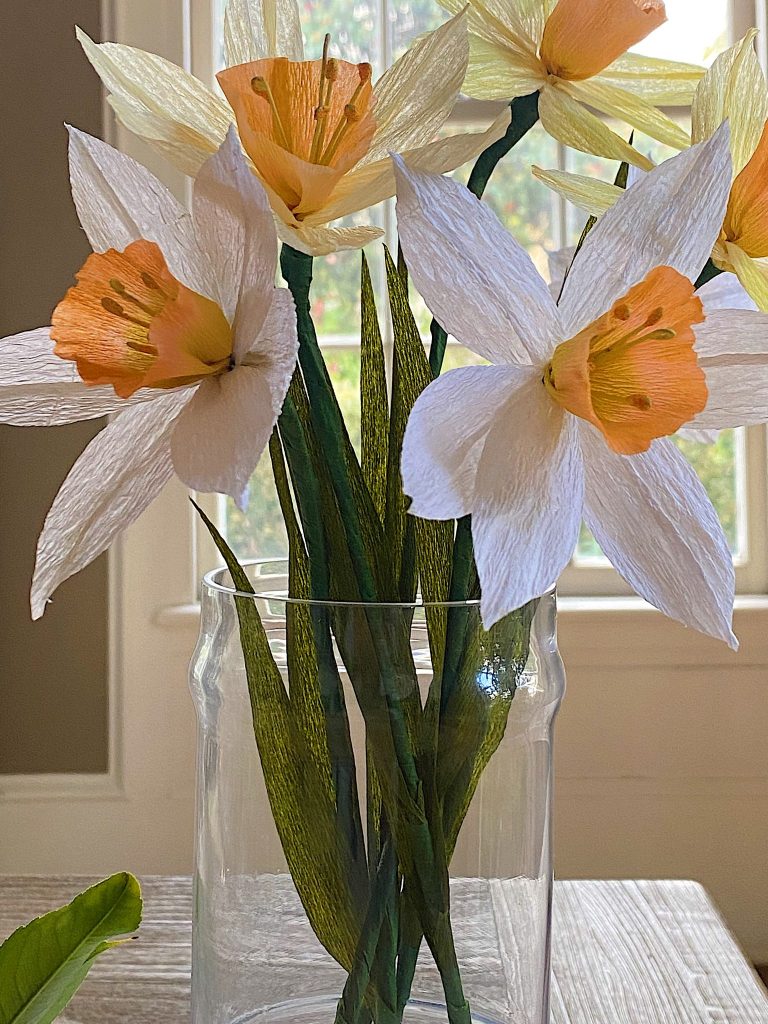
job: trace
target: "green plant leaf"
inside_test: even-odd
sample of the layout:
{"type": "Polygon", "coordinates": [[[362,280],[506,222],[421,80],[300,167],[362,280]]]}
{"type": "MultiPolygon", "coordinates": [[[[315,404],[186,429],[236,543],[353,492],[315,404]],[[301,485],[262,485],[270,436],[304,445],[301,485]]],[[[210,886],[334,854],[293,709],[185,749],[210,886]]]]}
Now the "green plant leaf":
{"type": "Polygon", "coordinates": [[[141,921],[142,904],[139,884],[135,877],[124,872],[109,877],[80,894],[69,904],[38,918],[14,932],[0,947],[0,1024],[50,1024],[66,1006],[85,978],[96,957],[119,943],[115,938],[136,931],[141,921]]]}
{"type": "Polygon", "coordinates": [[[387,460],[387,440],[389,432],[389,418],[384,351],[368,262],[362,252],[361,277],[361,371],[360,388],[361,410],[361,461],[363,476],[380,519],[384,520],[386,504],[387,460]]]}
{"type": "MultiPolygon", "coordinates": [[[[352,859],[347,842],[337,826],[335,802],[329,786],[327,767],[318,771],[316,756],[297,722],[297,716],[274,658],[254,599],[236,595],[235,602],[252,711],[253,726],[271,810],[291,875],[313,930],[329,953],[348,971],[353,961],[367,902],[368,882],[365,858],[352,859]]],[[[223,537],[205,513],[193,502],[228,568],[236,589],[242,594],[254,594],[250,581],[223,537]]]]}

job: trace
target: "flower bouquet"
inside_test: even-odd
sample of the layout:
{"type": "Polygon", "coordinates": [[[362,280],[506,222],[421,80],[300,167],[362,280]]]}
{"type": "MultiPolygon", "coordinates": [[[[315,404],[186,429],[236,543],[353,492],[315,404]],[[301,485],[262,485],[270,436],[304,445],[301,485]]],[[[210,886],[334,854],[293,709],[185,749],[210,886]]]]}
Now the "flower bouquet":
{"type": "Polygon", "coordinates": [[[404,1020],[543,1024],[548,1018],[551,732],[564,681],[554,639],[554,584],[574,553],[582,521],[631,588],[667,615],[733,646],[734,565],[718,518],[695,472],[669,438],[681,429],[709,431],[768,420],[768,302],[762,258],[768,254],[763,174],[768,95],[749,35],[705,70],[626,52],[666,18],[661,0],[444,0],[451,19],[416,42],[375,84],[369,65],[345,62],[326,42],[321,55],[305,61],[298,11],[291,0],[229,0],[220,95],[155,55],[79,36],[118,117],[192,177],[189,210],[142,166],[98,140],[70,128],[71,191],[93,251],[45,328],[4,340],[0,348],[0,420],[18,424],[50,424],[114,415],[71,470],[45,520],[32,587],[32,614],[39,617],[56,587],[102,552],[175,475],[194,491],[221,492],[243,505],[257,460],[267,449],[288,538],[287,560],[242,566],[213,521],[197,508],[226,565],[204,583],[202,630],[191,676],[200,722],[194,993],[198,1024],[269,1021],[399,1024],[404,1020]],[[576,247],[555,256],[549,285],[481,197],[497,165],[538,121],[561,143],[621,162],[613,185],[537,169],[538,176],[591,214],[576,247]],[[396,194],[399,248],[385,251],[387,296],[376,296],[365,256],[361,259],[361,446],[353,446],[314,328],[311,291],[315,258],[375,241],[378,227],[331,225],[396,194]],[[439,135],[461,92],[506,104],[481,132],[439,135]],[[659,167],[594,113],[595,109],[681,151],[659,167]],[[449,334],[483,362],[441,373],[449,334]],[[693,139],[656,106],[693,103],[693,139]],[[410,305],[414,288],[435,316],[426,346],[410,305]],[[443,174],[474,160],[467,188],[443,174]],[[381,313],[392,321],[391,367],[382,340],[381,313]]]}

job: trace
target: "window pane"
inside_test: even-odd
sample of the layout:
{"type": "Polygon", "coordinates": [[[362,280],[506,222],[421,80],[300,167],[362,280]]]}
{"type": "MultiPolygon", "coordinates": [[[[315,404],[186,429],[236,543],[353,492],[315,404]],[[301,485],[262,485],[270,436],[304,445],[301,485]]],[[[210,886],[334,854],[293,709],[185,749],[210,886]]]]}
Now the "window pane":
{"type": "Polygon", "coordinates": [[[668,21],[635,48],[644,54],[666,59],[709,65],[717,55],[729,44],[730,34],[729,0],[665,0],[668,21]]]}
{"type": "Polygon", "coordinates": [[[390,51],[393,59],[399,57],[416,37],[439,26],[450,16],[433,0],[390,0],[388,7],[388,21],[390,36],[390,51]]]}
{"type": "MultiPolygon", "coordinates": [[[[743,485],[745,471],[743,430],[724,430],[719,435],[716,442],[709,444],[678,437],[673,440],[695,469],[705,487],[721,521],[730,549],[737,563],[744,561],[747,553],[746,532],[743,511],[744,506],[743,485]]],[[[581,534],[574,561],[577,565],[606,564],[598,545],[586,527],[582,526],[581,534]]]]}

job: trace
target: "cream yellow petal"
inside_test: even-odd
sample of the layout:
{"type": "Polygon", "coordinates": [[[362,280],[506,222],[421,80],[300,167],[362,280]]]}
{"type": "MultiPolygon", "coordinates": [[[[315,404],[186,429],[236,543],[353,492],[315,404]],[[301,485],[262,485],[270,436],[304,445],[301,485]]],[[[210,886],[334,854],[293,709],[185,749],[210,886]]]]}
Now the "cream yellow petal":
{"type": "Polygon", "coordinates": [[[225,11],[224,26],[224,37],[226,66],[230,67],[274,56],[284,56],[300,62],[304,57],[302,34],[297,0],[229,0],[225,11]]]}
{"type": "Polygon", "coordinates": [[[596,79],[628,90],[652,104],[689,106],[697,85],[704,73],[704,69],[695,65],[661,59],[628,52],[609,65],[596,79]]]}
{"type": "Polygon", "coordinates": [[[143,104],[121,97],[113,96],[108,97],[108,101],[120,121],[133,133],[140,136],[165,157],[174,166],[187,175],[194,176],[208,157],[216,152],[216,147],[206,138],[184,125],[172,122],[149,111],[143,104]]]}
{"type": "Polygon", "coordinates": [[[618,88],[607,83],[593,79],[584,81],[559,83],[559,87],[577,101],[584,103],[626,123],[654,139],[680,150],[687,148],[692,143],[689,134],[654,106],[646,101],[622,88],[618,88]]]}
{"type": "Polygon", "coordinates": [[[737,246],[731,243],[725,243],[725,248],[728,260],[742,285],[761,311],[768,312],[768,267],[760,261],[751,258],[737,246]]]}
{"type": "Polygon", "coordinates": [[[544,170],[534,165],[531,172],[537,179],[575,206],[591,216],[599,216],[611,207],[622,194],[624,190],[615,185],[585,176],[554,170],[544,170]]]}
{"type": "Polygon", "coordinates": [[[462,92],[476,99],[507,100],[529,94],[542,86],[546,78],[537,59],[527,54],[514,54],[505,46],[471,35],[470,40],[470,62],[462,92]]]}
{"type": "Polygon", "coordinates": [[[646,170],[650,170],[653,164],[610,129],[597,117],[559,88],[547,87],[542,90],[539,101],[540,119],[547,132],[560,142],[587,153],[612,159],[625,161],[646,170]]]}
{"type": "Polygon", "coordinates": [[[755,30],[750,30],[743,39],[720,55],[713,63],[698,86],[692,104],[692,134],[695,142],[710,137],[725,119],[729,118],[731,134],[731,148],[734,177],[742,170],[755,151],[768,115],[768,89],[754,48],[755,30]]]}
{"type": "MultiPolygon", "coordinates": [[[[395,191],[395,181],[391,158],[387,158],[353,171],[346,175],[336,188],[329,201],[320,213],[308,216],[304,223],[311,225],[328,222],[374,205],[394,195],[395,191]]],[[[408,151],[403,154],[409,166],[420,171],[435,173],[448,172],[471,160],[504,134],[509,124],[510,114],[506,108],[484,132],[464,133],[437,140],[425,146],[408,151]]]]}
{"type": "Polygon", "coordinates": [[[169,122],[169,138],[173,138],[177,126],[184,126],[208,141],[213,148],[218,149],[233,119],[229,107],[199,81],[181,68],[154,54],[121,44],[109,43],[96,44],[78,28],[77,35],[87,56],[109,91],[118,98],[142,105],[152,114],[169,122]]]}
{"type": "Polygon", "coordinates": [[[298,250],[312,256],[321,256],[340,251],[359,249],[383,236],[383,229],[373,226],[361,226],[344,228],[310,227],[303,225],[295,228],[291,228],[277,220],[277,232],[280,240],[298,250]]]}
{"type": "Polygon", "coordinates": [[[469,32],[486,40],[509,48],[518,55],[526,54],[536,56],[537,46],[511,9],[518,0],[473,0],[469,5],[463,0],[438,0],[441,6],[450,13],[454,15],[467,10],[469,32]]]}
{"type": "Polygon", "coordinates": [[[465,77],[469,56],[466,15],[463,11],[434,31],[419,38],[385,73],[374,87],[376,131],[370,148],[360,164],[373,163],[383,158],[390,152],[420,146],[435,138],[455,105],[465,77]]]}

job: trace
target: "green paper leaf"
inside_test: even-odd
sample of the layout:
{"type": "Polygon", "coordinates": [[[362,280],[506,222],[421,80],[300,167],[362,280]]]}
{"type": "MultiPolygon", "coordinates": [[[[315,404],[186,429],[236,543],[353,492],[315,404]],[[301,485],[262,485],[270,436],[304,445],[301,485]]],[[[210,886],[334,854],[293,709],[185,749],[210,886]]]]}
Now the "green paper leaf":
{"type": "Polygon", "coordinates": [[[139,882],[131,875],[124,872],[111,876],[77,896],[70,904],[38,918],[14,932],[0,947],[0,1024],[50,1024],[66,1006],[85,978],[96,957],[119,943],[114,937],[131,933],[139,927],[142,909],[139,882]]]}
{"type": "MultiPolygon", "coordinates": [[[[254,599],[237,596],[235,602],[252,711],[253,727],[272,814],[291,875],[313,930],[329,953],[348,970],[353,960],[367,903],[368,880],[364,858],[352,859],[345,837],[337,827],[336,810],[327,767],[317,760],[319,747],[312,747],[298,723],[298,714],[308,712],[306,706],[299,712],[294,708],[273,655],[254,599]]],[[[223,537],[203,511],[192,502],[226,563],[236,589],[243,594],[254,594],[250,581],[223,537]]]]}
{"type": "Polygon", "coordinates": [[[361,459],[363,476],[380,519],[384,520],[386,504],[387,462],[387,440],[389,432],[389,418],[384,351],[368,263],[363,252],[361,275],[361,374],[360,387],[361,409],[361,459]]]}

